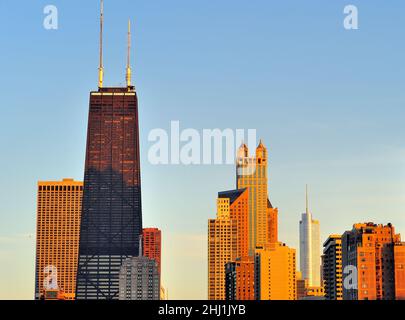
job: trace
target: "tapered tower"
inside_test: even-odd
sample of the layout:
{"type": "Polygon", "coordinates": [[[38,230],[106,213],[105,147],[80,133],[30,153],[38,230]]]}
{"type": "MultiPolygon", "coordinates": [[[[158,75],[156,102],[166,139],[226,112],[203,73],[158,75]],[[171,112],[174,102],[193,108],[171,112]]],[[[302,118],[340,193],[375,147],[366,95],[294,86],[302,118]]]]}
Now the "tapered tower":
{"type": "MultiPolygon", "coordinates": [[[[101,2],[100,62],[98,90],[90,93],[90,97],[83,199],[81,222],[76,294],[76,299],[119,299],[119,274],[122,263],[128,258],[138,256],[139,252],[140,237],[142,229],[141,188],[139,138],[138,101],[136,92],[130,81],[130,73],[129,56],[127,62],[127,87],[103,87],[102,49],[102,34],[104,17],[102,0],[101,2]]],[[[128,30],[128,39],[131,31],[128,30]]]]}

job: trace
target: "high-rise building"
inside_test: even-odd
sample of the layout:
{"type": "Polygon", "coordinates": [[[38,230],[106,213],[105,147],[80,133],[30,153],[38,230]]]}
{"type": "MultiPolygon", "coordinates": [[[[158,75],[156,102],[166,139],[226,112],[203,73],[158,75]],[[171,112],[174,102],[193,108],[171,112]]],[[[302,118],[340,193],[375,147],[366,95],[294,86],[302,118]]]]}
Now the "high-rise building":
{"type": "Polygon", "coordinates": [[[343,280],[342,257],[342,235],[330,235],[323,245],[324,248],[323,253],[323,277],[325,285],[325,296],[326,300],[343,300],[343,280]]]}
{"type": "MultiPolygon", "coordinates": [[[[396,294],[401,295],[400,289],[396,292],[396,287],[400,288],[404,286],[401,269],[401,255],[402,249],[395,250],[395,248],[401,248],[400,241],[400,235],[395,233],[395,229],[391,224],[385,225],[377,225],[373,223],[360,223],[354,225],[352,231],[346,231],[342,237],[342,253],[343,271],[347,268],[356,269],[357,273],[357,279],[354,279],[357,285],[349,288],[343,287],[343,296],[345,300],[391,300],[396,299],[396,294]],[[397,253],[398,265],[395,262],[395,253],[397,253]],[[394,277],[398,275],[397,279],[394,277]]],[[[352,274],[344,276],[354,276],[352,274]]]]}
{"type": "Polygon", "coordinates": [[[218,198],[217,203],[217,218],[208,220],[208,300],[225,300],[225,296],[226,290],[225,286],[226,264],[236,259],[238,254],[238,221],[230,219],[230,198],[218,198]]]}
{"type": "MultiPolygon", "coordinates": [[[[76,299],[118,299],[119,291],[119,274],[122,263],[129,257],[137,257],[139,253],[139,240],[142,230],[141,188],[138,116],[138,101],[135,87],[131,85],[131,73],[129,57],[130,47],[128,44],[127,87],[103,87],[102,45],[100,44],[99,90],[90,93],[90,99],[84,185],[83,204],[81,222],[76,299]]],[[[102,31],[104,17],[102,8],[101,22],[102,31]]],[[[128,30],[128,43],[130,44],[130,30],[128,30]]]]}
{"type": "Polygon", "coordinates": [[[254,287],[255,278],[254,273],[254,261],[253,257],[244,257],[242,258],[237,258],[236,261],[230,262],[226,264],[226,300],[236,300],[240,301],[247,300],[255,300],[254,287]]]}
{"type": "Polygon", "coordinates": [[[319,221],[311,219],[313,218],[308,206],[308,189],[306,195],[306,212],[302,214],[302,218],[299,225],[300,241],[300,270],[302,274],[302,278],[308,280],[308,286],[313,287],[321,287],[321,264],[320,241],[320,226],[319,221]]]}
{"type": "Polygon", "coordinates": [[[244,144],[239,148],[237,156],[237,189],[248,189],[249,196],[248,239],[249,255],[253,257],[256,247],[265,246],[273,242],[277,242],[277,220],[278,210],[273,208],[268,198],[268,184],[267,171],[268,155],[267,150],[260,140],[254,158],[249,155],[248,147],[244,144]]]}
{"type": "Polygon", "coordinates": [[[161,289],[160,284],[160,275],[158,271],[158,266],[156,261],[147,257],[133,257],[125,260],[121,267],[119,275],[119,300],[160,300],[161,289]]]}
{"type": "Polygon", "coordinates": [[[40,299],[54,296],[56,300],[63,293],[64,299],[71,300],[75,299],[77,260],[79,241],[80,220],[82,203],[83,183],[69,179],[64,179],[61,181],[56,181],[38,182],[37,197],[36,253],[35,292],[35,299],[40,299]]]}
{"type": "Polygon", "coordinates": [[[394,254],[395,286],[395,296],[396,300],[405,300],[405,242],[400,242],[402,243],[397,242],[394,246],[394,254]]]}
{"type": "Polygon", "coordinates": [[[147,257],[156,261],[157,263],[159,274],[161,274],[161,247],[162,243],[161,236],[161,231],[157,228],[144,228],[142,235],[142,245],[143,249],[142,252],[143,256],[147,257]]]}
{"type": "Polygon", "coordinates": [[[249,194],[247,189],[242,189],[238,190],[234,190],[221,192],[218,193],[217,205],[218,213],[223,217],[228,218],[231,220],[236,221],[237,227],[237,247],[236,258],[244,257],[248,256],[248,226],[249,194]]]}
{"type": "Polygon", "coordinates": [[[257,248],[255,255],[255,295],[257,300],[296,300],[297,295],[296,270],[296,251],[281,243],[274,243],[264,248],[257,248]]]}

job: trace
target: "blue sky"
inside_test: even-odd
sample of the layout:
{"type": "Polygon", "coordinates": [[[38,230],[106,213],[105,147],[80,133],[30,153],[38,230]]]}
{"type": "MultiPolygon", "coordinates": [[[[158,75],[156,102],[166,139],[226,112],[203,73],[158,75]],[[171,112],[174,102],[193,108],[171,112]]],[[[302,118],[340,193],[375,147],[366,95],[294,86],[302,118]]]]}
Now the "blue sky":
{"type": "MultiPolygon", "coordinates": [[[[359,221],[391,222],[405,235],[404,209],[405,205],[405,128],[404,124],[405,86],[405,4],[399,0],[356,1],[352,0],[314,1],[223,0],[215,1],[157,0],[153,1],[105,0],[105,85],[124,84],[127,18],[133,21],[134,78],[140,101],[140,116],[144,225],[161,227],[164,235],[163,282],[168,287],[170,298],[206,298],[206,237],[207,219],[215,216],[216,192],[234,188],[234,166],[153,166],[148,163],[148,133],[155,128],[169,129],[170,121],[179,119],[181,127],[198,129],[254,128],[270,150],[270,200],[280,211],[280,239],[291,246],[298,247],[298,222],[305,205],[305,183],[310,184],[310,204],[314,217],[321,221],[322,241],[331,233],[341,233],[359,221]],[[358,5],[360,30],[348,31],[343,28],[343,8],[349,4],[358,5]]],[[[99,1],[56,0],[48,1],[20,1],[2,0],[0,4],[0,85],[1,89],[0,166],[0,299],[13,298],[32,299],[34,290],[36,180],[53,180],[68,177],[83,180],[83,174],[89,91],[97,87],[99,1]],[[59,11],[59,30],[50,31],[43,29],[43,8],[48,4],[56,5],[59,11]]]]}

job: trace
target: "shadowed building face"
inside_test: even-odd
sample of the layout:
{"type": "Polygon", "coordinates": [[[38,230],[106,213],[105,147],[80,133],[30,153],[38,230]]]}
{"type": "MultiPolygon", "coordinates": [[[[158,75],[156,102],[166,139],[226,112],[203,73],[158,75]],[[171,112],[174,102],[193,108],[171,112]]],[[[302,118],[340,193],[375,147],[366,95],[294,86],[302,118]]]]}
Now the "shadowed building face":
{"type": "Polygon", "coordinates": [[[133,87],[126,88],[101,88],[96,92],[91,92],[87,143],[82,217],[80,237],[78,274],[77,279],[77,299],[118,299],[118,278],[121,265],[127,257],[137,256],[139,252],[139,237],[142,231],[141,196],[139,149],[139,139],[137,97],[133,87]]]}

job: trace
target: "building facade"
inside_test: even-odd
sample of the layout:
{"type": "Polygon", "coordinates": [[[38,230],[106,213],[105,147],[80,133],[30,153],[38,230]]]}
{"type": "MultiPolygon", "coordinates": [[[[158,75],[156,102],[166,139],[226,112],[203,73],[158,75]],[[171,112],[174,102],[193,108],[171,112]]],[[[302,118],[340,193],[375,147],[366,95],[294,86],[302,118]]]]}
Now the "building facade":
{"type": "Polygon", "coordinates": [[[161,274],[161,256],[162,238],[161,231],[157,228],[144,228],[142,234],[142,248],[143,246],[142,252],[143,256],[147,257],[156,261],[157,263],[159,274],[161,274]]]}
{"type": "Polygon", "coordinates": [[[236,222],[237,226],[237,248],[236,257],[240,258],[248,256],[248,223],[249,201],[249,194],[247,189],[242,189],[238,190],[234,190],[222,192],[218,192],[217,206],[218,214],[223,218],[229,219],[236,222]]]}
{"type": "Polygon", "coordinates": [[[267,150],[261,141],[256,149],[255,156],[250,157],[248,147],[244,144],[239,148],[237,156],[237,189],[247,189],[249,194],[248,237],[249,256],[254,256],[256,247],[265,246],[272,242],[276,242],[277,235],[273,233],[277,231],[277,218],[278,211],[272,208],[270,201],[268,199],[268,178],[267,174],[268,154],[267,150]]]}
{"type": "Polygon", "coordinates": [[[394,246],[394,254],[395,286],[395,296],[396,300],[405,300],[405,243],[403,242],[400,243],[396,242],[394,246]]]}
{"type": "Polygon", "coordinates": [[[254,287],[255,282],[254,269],[254,261],[253,257],[244,257],[242,258],[237,258],[236,261],[231,262],[227,263],[226,268],[226,300],[236,300],[240,301],[247,300],[255,300],[254,287]]]}
{"type": "Polygon", "coordinates": [[[66,300],[75,300],[77,261],[79,242],[80,220],[81,215],[83,188],[83,183],[69,179],[64,179],[61,181],[56,181],[38,182],[37,197],[36,251],[35,294],[35,299],[47,298],[47,292],[57,292],[56,296],[63,295],[66,300]]]}
{"type": "Polygon", "coordinates": [[[311,287],[317,287],[321,286],[321,267],[320,234],[320,226],[319,221],[313,220],[311,212],[309,211],[308,202],[308,191],[306,197],[306,212],[302,214],[302,218],[299,225],[300,243],[300,270],[302,274],[302,278],[308,280],[308,285],[311,287]]]}
{"type": "Polygon", "coordinates": [[[395,233],[395,229],[391,224],[385,225],[379,225],[372,223],[360,223],[354,225],[352,230],[345,232],[342,238],[343,271],[347,268],[355,269],[357,276],[356,286],[348,288],[344,286],[343,291],[343,296],[345,300],[395,300],[398,293],[398,300],[401,296],[400,290],[396,292],[396,288],[400,288],[404,286],[401,270],[402,263],[395,264],[395,253],[397,253],[398,261],[401,261],[400,253],[403,249],[395,250],[395,248],[402,248],[400,235],[395,233]]]}
{"type": "Polygon", "coordinates": [[[225,300],[226,296],[226,289],[225,285],[226,281],[225,277],[226,273],[226,263],[236,260],[238,253],[238,221],[230,219],[229,210],[230,203],[229,198],[218,198],[217,205],[217,218],[208,220],[208,300],[225,300]]]}
{"type": "Polygon", "coordinates": [[[323,275],[325,290],[325,300],[343,300],[343,279],[342,256],[342,235],[330,235],[323,245],[323,275]]]}
{"type": "Polygon", "coordinates": [[[296,265],[296,250],[288,247],[284,244],[280,243],[274,243],[265,248],[257,248],[255,255],[255,292],[256,300],[296,300],[297,296],[296,265]]]}
{"type": "Polygon", "coordinates": [[[125,260],[121,267],[119,275],[119,300],[160,300],[161,291],[160,280],[160,276],[156,260],[145,257],[133,257],[125,260]]]}

